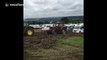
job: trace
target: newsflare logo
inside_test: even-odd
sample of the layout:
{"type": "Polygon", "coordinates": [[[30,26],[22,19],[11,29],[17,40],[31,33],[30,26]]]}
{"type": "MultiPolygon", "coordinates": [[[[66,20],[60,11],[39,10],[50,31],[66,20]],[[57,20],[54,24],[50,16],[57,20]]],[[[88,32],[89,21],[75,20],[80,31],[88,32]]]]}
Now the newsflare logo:
{"type": "Polygon", "coordinates": [[[12,7],[23,6],[23,4],[18,3],[12,4],[14,3],[5,3],[5,7],[12,7]]]}
{"type": "Polygon", "coordinates": [[[7,3],[5,3],[5,7],[8,7],[10,5],[7,3]]]}

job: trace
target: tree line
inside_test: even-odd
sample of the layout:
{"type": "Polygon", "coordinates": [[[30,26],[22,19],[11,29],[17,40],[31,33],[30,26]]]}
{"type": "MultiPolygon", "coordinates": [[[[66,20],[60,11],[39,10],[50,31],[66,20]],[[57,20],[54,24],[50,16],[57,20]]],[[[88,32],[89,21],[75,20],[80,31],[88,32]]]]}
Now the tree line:
{"type": "MultiPolygon", "coordinates": [[[[65,24],[72,23],[83,23],[83,20],[78,20],[80,19],[76,20],[70,20],[66,17],[63,17],[63,19],[62,17],[60,21],[55,20],[57,21],[53,21],[56,22],[64,22],[65,24]]],[[[49,24],[51,22],[49,21],[28,21],[25,23],[34,24],[49,24]]]]}

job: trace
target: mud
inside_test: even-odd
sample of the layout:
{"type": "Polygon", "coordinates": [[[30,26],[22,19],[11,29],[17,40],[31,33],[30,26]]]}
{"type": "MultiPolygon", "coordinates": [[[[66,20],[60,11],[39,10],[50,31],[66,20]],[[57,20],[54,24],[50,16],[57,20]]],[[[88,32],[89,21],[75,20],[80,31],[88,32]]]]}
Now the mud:
{"type": "MultiPolygon", "coordinates": [[[[28,50],[27,49],[38,51],[38,49],[42,48],[45,49],[53,48],[55,45],[56,47],[56,45],[58,41],[59,37],[61,37],[65,39],[69,37],[78,36],[83,36],[83,34],[78,34],[72,33],[70,30],[68,33],[64,35],[62,34],[48,34],[45,32],[35,32],[34,36],[30,36],[30,37],[28,36],[24,36],[24,50],[28,50]]],[[[70,59],[75,60],[83,60],[83,56],[80,54],[77,53],[79,52],[75,53],[67,52],[66,54],[65,52],[63,56],[58,56],[60,57],[54,60],[67,60],[65,59],[72,60],[70,59]]],[[[48,58],[44,59],[41,59],[46,57],[41,56],[35,56],[35,59],[34,57],[29,55],[28,53],[24,52],[24,57],[25,55],[24,60],[48,60],[48,58]]]]}

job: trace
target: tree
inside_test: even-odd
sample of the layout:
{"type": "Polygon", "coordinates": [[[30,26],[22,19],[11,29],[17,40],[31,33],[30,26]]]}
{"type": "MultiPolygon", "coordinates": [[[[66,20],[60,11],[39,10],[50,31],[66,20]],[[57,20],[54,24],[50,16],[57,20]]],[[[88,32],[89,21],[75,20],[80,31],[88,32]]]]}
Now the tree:
{"type": "Polygon", "coordinates": [[[64,22],[66,24],[70,22],[68,18],[67,17],[63,17],[61,20],[61,22],[64,22]]]}

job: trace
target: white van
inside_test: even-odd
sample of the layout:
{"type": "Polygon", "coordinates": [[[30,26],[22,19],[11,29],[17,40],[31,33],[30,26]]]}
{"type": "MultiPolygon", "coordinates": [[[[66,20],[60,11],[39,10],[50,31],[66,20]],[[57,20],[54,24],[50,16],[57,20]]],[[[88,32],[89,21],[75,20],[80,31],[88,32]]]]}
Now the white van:
{"type": "Polygon", "coordinates": [[[75,26],[72,31],[74,33],[83,33],[84,31],[84,30],[83,26],[75,26]]]}

